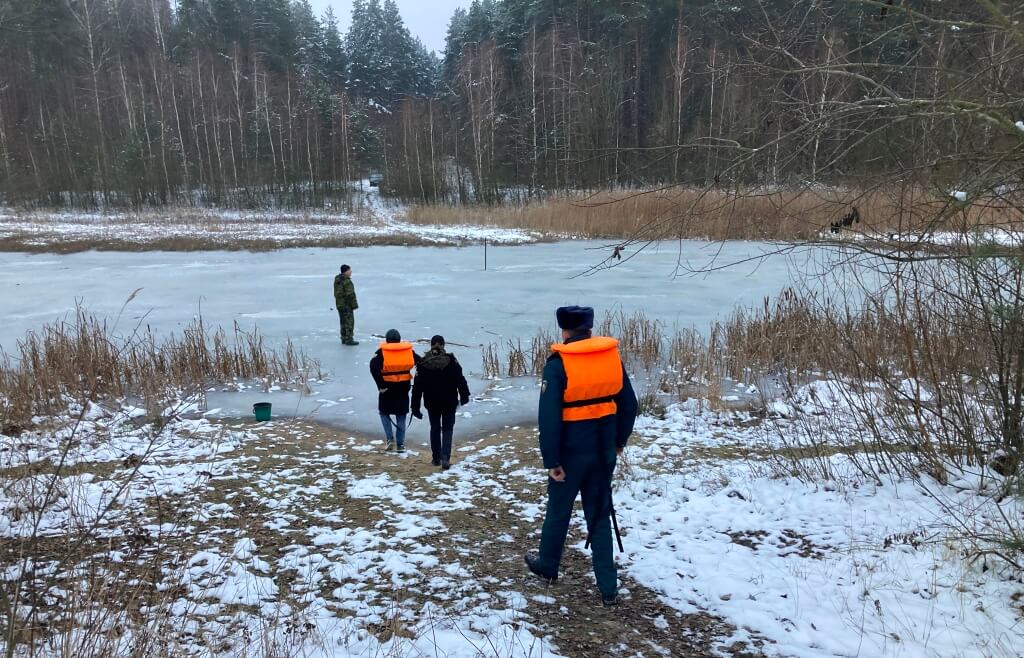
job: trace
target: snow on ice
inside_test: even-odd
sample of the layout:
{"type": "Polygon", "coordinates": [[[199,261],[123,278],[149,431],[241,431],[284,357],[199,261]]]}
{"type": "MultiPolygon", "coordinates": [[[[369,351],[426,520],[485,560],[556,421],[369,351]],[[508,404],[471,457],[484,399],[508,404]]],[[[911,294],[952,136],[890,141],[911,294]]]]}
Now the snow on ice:
{"type": "Polygon", "coordinates": [[[130,213],[111,211],[100,213],[70,212],[23,212],[10,208],[0,208],[0,239],[16,237],[33,246],[60,245],[76,242],[107,242],[135,247],[177,240],[201,240],[213,246],[220,245],[227,248],[242,242],[277,248],[314,245],[323,240],[334,240],[353,245],[386,241],[396,244],[415,242],[438,245],[493,244],[522,244],[535,242],[543,237],[539,233],[523,230],[476,226],[421,225],[403,221],[404,206],[384,202],[377,190],[364,181],[355,194],[356,209],[350,214],[328,209],[309,211],[242,211],[210,208],[130,213]]]}

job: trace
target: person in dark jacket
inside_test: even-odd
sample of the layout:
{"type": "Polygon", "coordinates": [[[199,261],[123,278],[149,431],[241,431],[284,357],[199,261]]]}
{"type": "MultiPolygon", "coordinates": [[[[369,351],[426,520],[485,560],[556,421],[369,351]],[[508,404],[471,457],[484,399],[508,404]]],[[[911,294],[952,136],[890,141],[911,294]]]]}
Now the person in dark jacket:
{"type": "Polygon", "coordinates": [[[409,397],[413,371],[419,359],[413,350],[412,344],[401,342],[401,337],[397,329],[390,329],[385,336],[385,340],[370,361],[369,368],[378,389],[378,408],[387,443],[385,448],[390,451],[394,446],[399,453],[404,452],[405,446],[406,419],[409,412],[409,397]]]}
{"type": "Polygon", "coordinates": [[[577,494],[581,494],[584,513],[591,542],[593,567],[603,603],[610,607],[618,602],[617,572],[612,552],[611,515],[612,511],[611,484],[617,455],[621,453],[632,431],[637,411],[637,400],[618,353],[617,340],[592,336],[593,308],[572,306],[559,308],[556,315],[564,343],[552,346],[553,351],[544,368],[539,405],[540,452],[549,476],[547,482],[548,498],[539,551],[527,553],[524,558],[530,572],[550,582],[557,579],[561,557],[577,494]]]}
{"type": "Polygon", "coordinates": [[[445,351],[445,340],[441,335],[434,335],[431,340],[431,350],[419,360],[412,391],[412,414],[418,418],[422,418],[420,407],[421,399],[429,414],[432,464],[446,470],[450,467],[452,441],[456,410],[459,404],[468,405],[470,393],[461,366],[454,355],[445,351]]]}

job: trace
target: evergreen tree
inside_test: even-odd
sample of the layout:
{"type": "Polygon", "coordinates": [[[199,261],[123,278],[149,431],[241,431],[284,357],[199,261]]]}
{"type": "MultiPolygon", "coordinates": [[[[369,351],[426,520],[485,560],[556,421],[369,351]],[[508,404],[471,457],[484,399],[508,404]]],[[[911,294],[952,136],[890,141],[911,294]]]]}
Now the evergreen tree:
{"type": "Polygon", "coordinates": [[[415,93],[415,79],[416,57],[415,46],[410,34],[403,21],[394,0],[384,0],[382,11],[381,39],[379,55],[382,59],[382,73],[388,82],[389,101],[396,100],[402,96],[415,93]]]}
{"type": "Polygon", "coordinates": [[[180,56],[199,50],[210,45],[213,27],[215,23],[208,3],[201,0],[178,0],[176,13],[177,19],[173,35],[174,43],[174,51],[180,56]]]}
{"type": "Polygon", "coordinates": [[[441,63],[436,53],[429,51],[419,38],[415,38],[413,44],[413,69],[411,90],[415,94],[421,96],[431,96],[438,85],[441,63]]]}
{"type": "Polygon", "coordinates": [[[288,0],[252,0],[254,20],[253,25],[253,52],[259,53],[273,70],[283,72],[296,60],[298,34],[292,18],[291,6],[288,0]]]}
{"type": "Polygon", "coordinates": [[[467,11],[461,8],[456,8],[449,22],[446,34],[444,55],[442,62],[442,77],[445,82],[450,82],[455,76],[459,60],[462,54],[463,47],[468,41],[466,34],[467,11]]]}
{"type": "Polygon", "coordinates": [[[384,97],[387,83],[382,78],[383,68],[380,54],[383,48],[382,39],[382,28],[383,18],[379,0],[354,0],[352,11],[352,18],[345,42],[348,57],[347,68],[347,76],[350,88],[360,97],[375,99],[384,97]]]}
{"type": "Polygon", "coordinates": [[[424,70],[428,68],[424,49],[413,40],[401,17],[394,0],[385,0],[382,6],[379,0],[357,0],[353,5],[353,18],[346,40],[348,55],[348,77],[351,88],[361,97],[387,107],[403,97],[414,95],[429,87],[424,70]]]}
{"type": "Polygon", "coordinates": [[[330,5],[325,11],[322,21],[323,44],[322,65],[324,76],[330,85],[343,88],[346,84],[346,58],[343,41],[339,32],[337,19],[330,5]]]}

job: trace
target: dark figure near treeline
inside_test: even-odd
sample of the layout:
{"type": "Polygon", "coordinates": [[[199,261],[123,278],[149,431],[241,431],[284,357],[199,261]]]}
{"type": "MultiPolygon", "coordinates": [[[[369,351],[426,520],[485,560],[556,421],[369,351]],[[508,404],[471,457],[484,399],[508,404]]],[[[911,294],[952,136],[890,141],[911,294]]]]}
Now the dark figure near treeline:
{"type": "Polygon", "coordinates": [[[564,343],[554,345],[544,369],[539,405],[540,447],[544,468],[548,469],[547,493],[548,497],[539,550],[525,554],[525,562],[532,573],[550,582],[556,580],[576,497],[580,493],[592,550],[593,567],[603,604],[609,607],[618,603],[617,569],[613,557],[611,517],[613,513],[611,485],[617,457],[628,441],[637,413],[637,400],[613,338],[591,336],[594,314],[591,307],[570,306],[557,309],[556,316],[564,343]]]}
{"type": "Polygon", "coordinates": [[[838,234],[844,228],[849,228],[855,223],[859,223],[860,217],[857,207],[852,207],[851,211],[842,217],[839,221],[831,223],[830,227],[831,233],[838,234]]]}
{"type": "Polygon", "coordinates": [[[457,406],[469,404],[470,393],[461,366],[453,354],[446,352],[444,336],[436,335],[431,338],[431,349],[419,360],[412,391],[412,413],[414,417],[422,418],[420,406],[422,400],[429,416],[432,464],[446,470],[450,467],[453,432],[457,406]]]}
{"type": "Polygon", "coordinates": [[[351,280],[352,268],[346,264],[340,266],[340,273],[334,277],[334,288],[335,306],[339,316],[341,340],[343,344],[353,346],[359,344],[354,339],[354,312],[358,307],[354,285],[351,280]]]}

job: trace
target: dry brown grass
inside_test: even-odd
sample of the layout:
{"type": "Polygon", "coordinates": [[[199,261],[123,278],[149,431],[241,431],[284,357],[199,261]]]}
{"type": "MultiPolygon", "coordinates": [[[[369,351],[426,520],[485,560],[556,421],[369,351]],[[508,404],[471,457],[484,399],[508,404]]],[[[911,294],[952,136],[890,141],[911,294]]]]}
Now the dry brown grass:
{"type": "MultiPolygon", "coordinates": [[[[708,395],[722,391],[724,380],[754,384],[766,376],[780,376],[791,382],[804,380],[826,371],[839,375],[864,375],[860,354],[871,354],[880,364],[897,362],[902,346],[894,344],[890,338],[905,328],[894,317],[868,313],[849,317],[835,308],[821,306],[815,299],[802,297],[787,289],[773,304],[766,301],[761,308],[738,308],[728,317],[702,331],[692,328],[669,328],[639,312],[630,315],[619,311],[606,313],[595,327],[595,334],[617,337],[623,359],[632,371],[645,373],[650,387],[685,398],[696,392],[708,395]],[[845,346],[846,359],[822,347],[828,345],[845,346]],[[854,346],[847,345],[852,335],[854,346]]],[[[484,346],[485,373],[490,377],[540,375],[554,339],[549,330],[540,329],[526,348],[520,340],[484,346]]],[[[941,340],[942,331],[935,331],[932,340],[941,340]]],[[[938,325],[942,318],[933,318],[938,325]]]]}
{"type": "Polygon", "coordinates": [[[895,232],[915,234],[927,230],[971,231],[977,228],[997,226],[1024,229],[1024,214],[1017,205],[1001,199],[977,200],[963,207],[949,196],[920,189],[858,191],[835,189],[806,189],[797,191],[739,192],[685,188],[666,188],[646,191],[604,192],[567,198],[555,198],[527,205],[486,207],[458,206],[412,206],[405,217],[409,222],[423,224],[478,224],[534,230],[557,235],[614,238],[758,239],[806,240],[818,237],[856,205],[862,220],[850,230],[867,236],[886,235],[895,232]]]}
{"type": "Polygon", "coordinates": [[[31,332],[19,343],[17,355],[5,355],[0,366],[0,429],[6,433],[30,426],[34,416],[65,412],[69,402],[99,401],[115,398],[132,398],[155,415],[179,394],[200,391],[212,382],[239,379],[262,379],[265,385],[275,382],[305,386],[308,377],[319,376],[319,364],[305,356],[288,341],[279,349],[270,349],[259,334],[244,332],[236,324],[231,338],[222,328],[212,332],[199,319],[188,326],[179,337],[160,339],[148,328],[121,337],[105,322],[79,308],[73,320],[46,326],[38,332],[31,332]]]}

